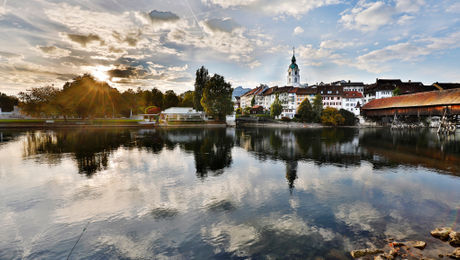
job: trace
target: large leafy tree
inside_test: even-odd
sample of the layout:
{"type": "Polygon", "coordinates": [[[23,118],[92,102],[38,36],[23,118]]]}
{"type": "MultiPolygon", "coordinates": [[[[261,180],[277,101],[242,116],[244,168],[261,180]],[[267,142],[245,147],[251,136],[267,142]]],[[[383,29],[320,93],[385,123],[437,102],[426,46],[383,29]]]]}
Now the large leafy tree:
{"type": "Polygon", "coordinates": [[[0,93],[0,107],[3,112],[8,112],[13,110],[15,106],[19,104],[19,102],[18,98],[14,96],[10,96],[3,93],[0,93]]]}
{"type": "Polygon", "coordinates": [[[180,95],[180,106],[183,107],[194,107],[194,91],[186,91],[180,95]]]}
{"type": "Polygon", "coordinates": [[[231,88],[231,84],[225,81],[224,77],[216,74],[209,79],[206,83],[201,101],[201,105],[206,113],[214,117],[218,120],[225,120],[225,116],[231,114],[233,111],[233,104],[231,100],[232,94],[233,89],[231,88]]]}
{"type": "Polygon", "coordinates": [[[166,109],[172,107],[177,107],[179,104],[179,99],[178,97],[173,90],[169,90],[165,92],[163,102],[163,107],[161,108],[166,109]]]}
{"type": "Polygon", "coordinates": [[[344,117],[342,116],[336,108],[328,107],[326,107],[323,111],[321,117],[321,122],[326,125],[336,126],[339,125],[343,125],[345,121],[344,117]]]}
{"type": "Polygon", "coordinates": [[[163,93],[159,90],[157,88],[153,88],[151,91],[151,103],[147,105],[153,105],[157,107],[163,108],[164,104],[163,105],[164,98],[165,98],[163,93]]]}
{"type": "Polygon", "coordinates": [[[305,98],[299,106],[297,113],[300,118],[303,122],[312,122],[314,118],[314,113],[311,105],[308,99],[309,98],[305,98]]]}
{"type": "Polygon", "coordinates": [[[202,98],[204,89],[205,89],[206,84],[209,79],[208,70],[204,68],[204,66],[203,66],[196,71],[196,77],[194,87],[195,87],[194,96],[194,108],[198,111],[203,111],[203,107],[201,103],[202,98]]]}
{"type": "Polygon", "coordinates": [[[322,95],[317,94],[314,99],[313,102],[312,108],[314,116],[313,121],[318,123],[321,122],[321,116],[323,109],[322,95]]]}
{"type": "Polygon", "coordinates": [[[56,114],[55,106],[53,105],[60,90],[51,85],[52,86],[37,87],[29,89],[24,92],[19,93],[20,106],[23,112],[28,115],[37,117],[44,116],[52,116],[56,114]]]}
{"type": "Polygon", "coordinates": [[[279,97],[280,96],[276,95],[275,99],[270,108],[270,113],[271,117],[275,118],[282,114],[282,105],[279,99],[279,97]]]}
{"type": "Polygon", "coordinates": [[[66,83],[57,101],[59,103],[67,110],[70,110],[74,114],[81,118],[107,117],[111,116],[113,117],[119,114],[123,100],[117,89],[111,87],[105,82],[96,81],[91,75],[85,73],[85,75],[74,78],[73,81],[66,83]]]}
{"type": "Polygon", "coordinates": [[[344,122],[343,125],[352,126],[352,125],[356,125],[357,121],[357,119],[355,115],[351,112],[347,110],[343,109],[340,109],[339,112],[342,116],[344,118],[344,122]]]}

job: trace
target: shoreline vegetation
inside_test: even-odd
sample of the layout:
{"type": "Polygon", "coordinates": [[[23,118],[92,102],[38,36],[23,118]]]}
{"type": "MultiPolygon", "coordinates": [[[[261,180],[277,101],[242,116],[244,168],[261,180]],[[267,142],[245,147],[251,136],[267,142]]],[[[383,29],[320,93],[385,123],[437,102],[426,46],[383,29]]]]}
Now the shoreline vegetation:
{"type": "MultiPolygon", "coordinates": [[[[19,127],[44,128],[83,127],[125,127],[148,128],[157,127],[161,128],[180,127],[195,127],[199,128],[218,127],[236,127],[233,125],[229,125],[224,122],[218,122],[216,121],[200,123],[175,122],[161,123],[154,126],[139,124],[143,120],[127,119],[95,119],[91,120],[71,119],[66,120],[62,119],[0,119],[0,128],[21,128],[19,127]]],[[[366,125],[344,126],[331,126],[318,123],[286,122],[273,120],[266,122],[245,122],[237,125],[243,127],[281,128],[332,128],[336,127],[343,128],[362,128],[385,127],[378,125],[366,125]]]]}

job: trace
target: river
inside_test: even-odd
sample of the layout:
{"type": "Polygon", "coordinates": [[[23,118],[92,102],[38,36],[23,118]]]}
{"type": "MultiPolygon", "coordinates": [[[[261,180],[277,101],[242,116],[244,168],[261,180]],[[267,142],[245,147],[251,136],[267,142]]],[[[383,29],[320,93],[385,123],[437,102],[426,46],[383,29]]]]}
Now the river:
{"type": "Polygon", "coordinates": [[[0,259],[87,259],[149,259],[153,258],[200,259],[257,258],[350,259],[349,251],[358,248],[383,246],[387,237],[400,240],[413,239],[428,241],[425,255],[434,257],[449,247],[429,236],[430,229],[441,226],[460,228],[460,131],[456,136],[440,137],[430,130],[349,129],[274,129],[262,128],[174,129],[84,128],[54,130],[0,129],[0,259]]]}

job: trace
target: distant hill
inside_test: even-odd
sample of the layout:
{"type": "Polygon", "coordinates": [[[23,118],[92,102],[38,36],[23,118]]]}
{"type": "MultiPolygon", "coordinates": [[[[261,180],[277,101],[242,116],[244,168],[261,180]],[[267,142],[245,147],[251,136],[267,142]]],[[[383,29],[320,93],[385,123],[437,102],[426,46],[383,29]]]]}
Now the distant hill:
{"type": "Polygon", "coordinates": [[[234,97],[238,97],[242,95],[251,90],[251,88],[243,88],[242,86],[238,86],[238,87],[234,89],[232,95],[232,100],[234,97]]]}

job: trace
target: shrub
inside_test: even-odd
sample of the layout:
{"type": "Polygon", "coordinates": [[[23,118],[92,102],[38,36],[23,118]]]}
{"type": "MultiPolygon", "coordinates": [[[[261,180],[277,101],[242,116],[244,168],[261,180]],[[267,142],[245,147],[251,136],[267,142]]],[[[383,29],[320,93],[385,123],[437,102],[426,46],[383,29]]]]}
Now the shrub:
{"type": "Polygon", "coordinates": [[[282,116],[281,121],[285,122],[289,122],[292,120],[288,117],[283,117],[282,116]]]}
{"type": "Polygon", "coordinates": [[[339,110],[340,116],[341,114],[344,119],[344,121],[343,125],[350,126],[356,125],[357,118],[356,117],[353,113],[349,111],[344,109],[341,109],[339,110]]]}
{"type": "Polygon", "coordinates": [[[337,109],[330,107],[326,107],[322,112],[321,118],[321,122],[326,125],[336,126],[339,125],[343,125],[343,124],[345,121],[344,117],[339,113],[337,109]]]}

